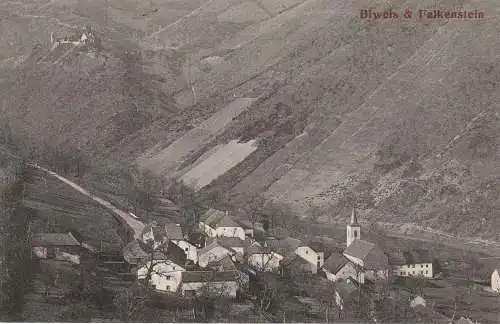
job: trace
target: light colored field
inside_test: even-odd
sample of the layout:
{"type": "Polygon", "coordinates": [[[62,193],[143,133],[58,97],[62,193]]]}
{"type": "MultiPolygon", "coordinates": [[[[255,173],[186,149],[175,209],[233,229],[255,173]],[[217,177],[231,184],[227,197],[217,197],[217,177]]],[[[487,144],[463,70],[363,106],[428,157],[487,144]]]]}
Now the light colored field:
{"type": "Polygon", "coordinates": [[[200,148],[216,136],[236,117],[250,106],[255,99],[251,98],[239,98],[228,105],[223,109],[177,140],[161,152],[148,159],[138,161],[141,168],[147,169],[156,173],[163,173],[174,168],[183,162],[181,161],[191,152],[200,148]]]}
{"type": "Polygon", "coordinates": [[[207,158],[202,162],[182,176],[181,179],[185,184],[192,187],[196,190],[198,190],[208,185],[217,178],[225,173],[237,165],[258,148],[255,144],[255,140],[252,140],[245,143],[238,143],[235,139],[227,144],[217,147],[214,153],[207,158]]]}

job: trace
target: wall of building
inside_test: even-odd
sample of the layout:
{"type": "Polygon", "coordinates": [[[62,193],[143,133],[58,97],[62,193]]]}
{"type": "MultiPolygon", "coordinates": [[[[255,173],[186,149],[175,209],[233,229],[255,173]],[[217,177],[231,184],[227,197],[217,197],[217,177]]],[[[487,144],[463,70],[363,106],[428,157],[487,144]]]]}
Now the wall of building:
{"type": "Polygon", "coordinates": [[[318,269],[319,270],[317,267],[317,263],[319,260],[319,266],[322,267],[324,263],[324,256],[323,252],[317,252],[312,249],[311,248],[306,246],[301,246],[303,247],[298,247],[296,251],[295,252],[297,255],[311,264],[312,273],[317,273],[318,269]]]}
{"type": "Polygon", "coordinates": [[[492,290],[499,292],[500,292],[500,274],[496,270],[492,273],[491,280],[491,286],[492,290]]]}
{"type": "Polygon", "coordinates": [[[279,269],[279,265],[282,257],[274,253],[259,253],[257,254],[253,254],[248,257],[248,264],[258,271],[269,272],[277,272],[279,269]]]}
{"type": "Polygon", "coordinates": [[[362,271],[358,273],[354,266],[350,263],[348,263],[338,271],[337,274],[334,274],[328,271],[329,270],[324,270],[327,279],[333,282],[351,277],[361,284],[364,284],[364,275],[362,271]]]}
{"type": "Polygon", "coordinates": [[[172,242],[181,248],[186,254],[187,259],[190,260],[197,264],[198,260],[197,248],[193,245],[183,240],[177,241],[179,240],[172,240],[172,242]]]}
{"type": "Polygon", "coordinates": [[[245,240],[246,234],[245,236],[245,231],[243,228],[239,227],[218,227],[216,230],[216,236],[232,237],[236,237],[242,239],[240,240],[245,240]]]}
{"type": "Polygon", "coordinates": [[[397,276],[401,276],[405,277],[412,276],[422,276],[428,278],[432,278],[433,276],[433,270],[432,263],[417,263],[419,264],[402,265],[393,267],[393,274],[397,276]]]}
{"type": "MultiPolygon", "coordinates": [[[[165,291],[176,292],[181,282],[181,273],[186,270],[184,268],[169,261],[165,261],[155,265],[152,274],[150,283],[155,286],[157,290],[165,291]]],[[[142,267],[138,269],[137,274],[138,279],[145,279],[146,277],[151,263],[149,262],[142,267]]]]}
{"type": "Polygon", "coordinates": [[[183,295],[185,295],[187,291],[195,291],[198,295],[202,294],[206,294],[218,296],[222,296],[235,298],[237,293],[238,288],[238,284],[232,280],[227,282],[196,282],[182,283],[180,290],[183,295]]]}

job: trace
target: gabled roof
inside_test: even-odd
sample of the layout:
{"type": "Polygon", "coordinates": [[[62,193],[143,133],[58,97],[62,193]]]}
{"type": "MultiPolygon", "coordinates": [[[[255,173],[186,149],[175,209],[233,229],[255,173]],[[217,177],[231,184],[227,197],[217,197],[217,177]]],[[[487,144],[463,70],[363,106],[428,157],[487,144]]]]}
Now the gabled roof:
{"type": "Polygon", "coordinates": [[[395,250],[388,252],[389,263],[392,265],[406,265],[422,263],[432,263],[433,259],[431,255],[427,250],[419,249],[414,249],[405,251],[395,250]]]}
{"type": "Polygon", "coordinates": [[[279,240],[275,239],[269,240],[265,242],[265,246],[269,247],[271,250],[285,257],[294,255],[297,248],[303,245],[301,241],[298,239],[297,239],[289,237],[279,240]]]}
{"type": "Polygon", "coordinates": [[[218,241],[216,240],[215,240],[203,248],[198,250],[198,255],[200,256],[211,251],[212,250],[218,247],[224,248],[225,249],[231,252],[233,251],[232,249],[224,247],[225,246],[220,245],[218,241]]]}
{"type": "Polygon", "coordinates": [[[181,226],[179,224],[171,223],[166,223],[165,226],[166,236],[167,234],[168,239],[173,240],[183,240],[184,238],[181,226]]]}
{"type": "Polygon", "coordinates": [[[137,264],[137,260],[145,259],[149,257],[148,248],[142,241],[136,240],[134,240],[130,242],[122,249],[122,251],[124,258],[128,263],[133,264],[137,264]]]}
{"type": "Polygon", "coordinates": [[[346,257],[341,254],[335,253],[333,253],[329,258],[325,260],[325,262],[323,266],[323,268],[330,272],[330,273],[335,274],[346,265],[349,261],[346,257]]]}
{"type": "Polygon", "coordinates": [[[242,227],[237,223],[229,216],[227,212],[225,212],[211,208],[201,217],[202,221],[203,222],[209,226],[213,228],[222,227],[242,227]]]}
{"type": "Polygon", "coordinates": [[[366,269],[385,269],[388,265],[388,259],[386,254],[378,247],[373,243],[366,241],[357,239],[353,241],[346,249],[344,252],[344,256],[349,256],[357,258],[363,261],[364,267],[366,269]]]}
{"type": "Polygon", "coordinates": [[[70,233],[35,233],[32,238],[32,245],[35,246],[80,246],[80,244],[76,238],[70,233]]]}
{"type": "Polygon", "coordinates": [[[239,276],[237,271],[225,271],[221,272],[213,271],[186,271],[182,273],[182,283],[195,282],[218,282],[237,281],[239,276]]]}
{"type": "Polygon", "coordinates": [[[167,261],[168,260],[178,265],[183,266],[185,265],[187,258],[185,253],[184,250],[175,244],[171,242],[169,242],[167,250],[165,254],[166,254],[167,261]]]}
{"type": "Polygon", "coordinates": [[[236,267],[232,259],[229,255],[226,255],[225,257],[220,260],[214,262],[208,263],[207,267],[212,268],[217,268],[217,271],[231,271],[236,270],[236,267]]]}
{"type": "Polygon", "coordinates": [[[206,237],[203,233],[199,233],[195,232],[196,233],[190,233],[189,235],[188,242],[193,245],[197,247],[199,246],[202,247],[205,245],[206,241],[206,237]]]}

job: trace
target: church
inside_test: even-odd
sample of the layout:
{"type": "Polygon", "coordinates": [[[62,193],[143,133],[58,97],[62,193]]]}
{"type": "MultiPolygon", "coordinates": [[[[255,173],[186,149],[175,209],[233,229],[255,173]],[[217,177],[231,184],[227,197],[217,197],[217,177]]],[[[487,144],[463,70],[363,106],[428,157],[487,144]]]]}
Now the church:
{"type": "Polygon", "coordinates": [[[323,269],[328,279],[332,281],[337,281],[343,279],[351,279],[356,281],[361,284],[364,284],[366,279],[372,280],[387,279],[389,268],[388,258],[384,251],[375,244],[371,242],[361,239],[361,226],[358,221],[355,206],[352,211],[350,221],[347,226],[346,241],[346,247],[342,254],[332,254],[325,262],[323,269]]]}

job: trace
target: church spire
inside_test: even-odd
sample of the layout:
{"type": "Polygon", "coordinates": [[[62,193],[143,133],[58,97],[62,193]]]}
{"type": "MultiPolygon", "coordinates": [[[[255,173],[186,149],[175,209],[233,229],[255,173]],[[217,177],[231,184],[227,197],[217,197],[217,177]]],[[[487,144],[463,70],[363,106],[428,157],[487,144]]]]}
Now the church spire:
{"type": "Polygon", "coordinates": [[[356,207],[354,206],[353,205],[352,212],[350,221],[350,225],[353,226],[359,226],[358,222],[357,217],[356,207]]]}

